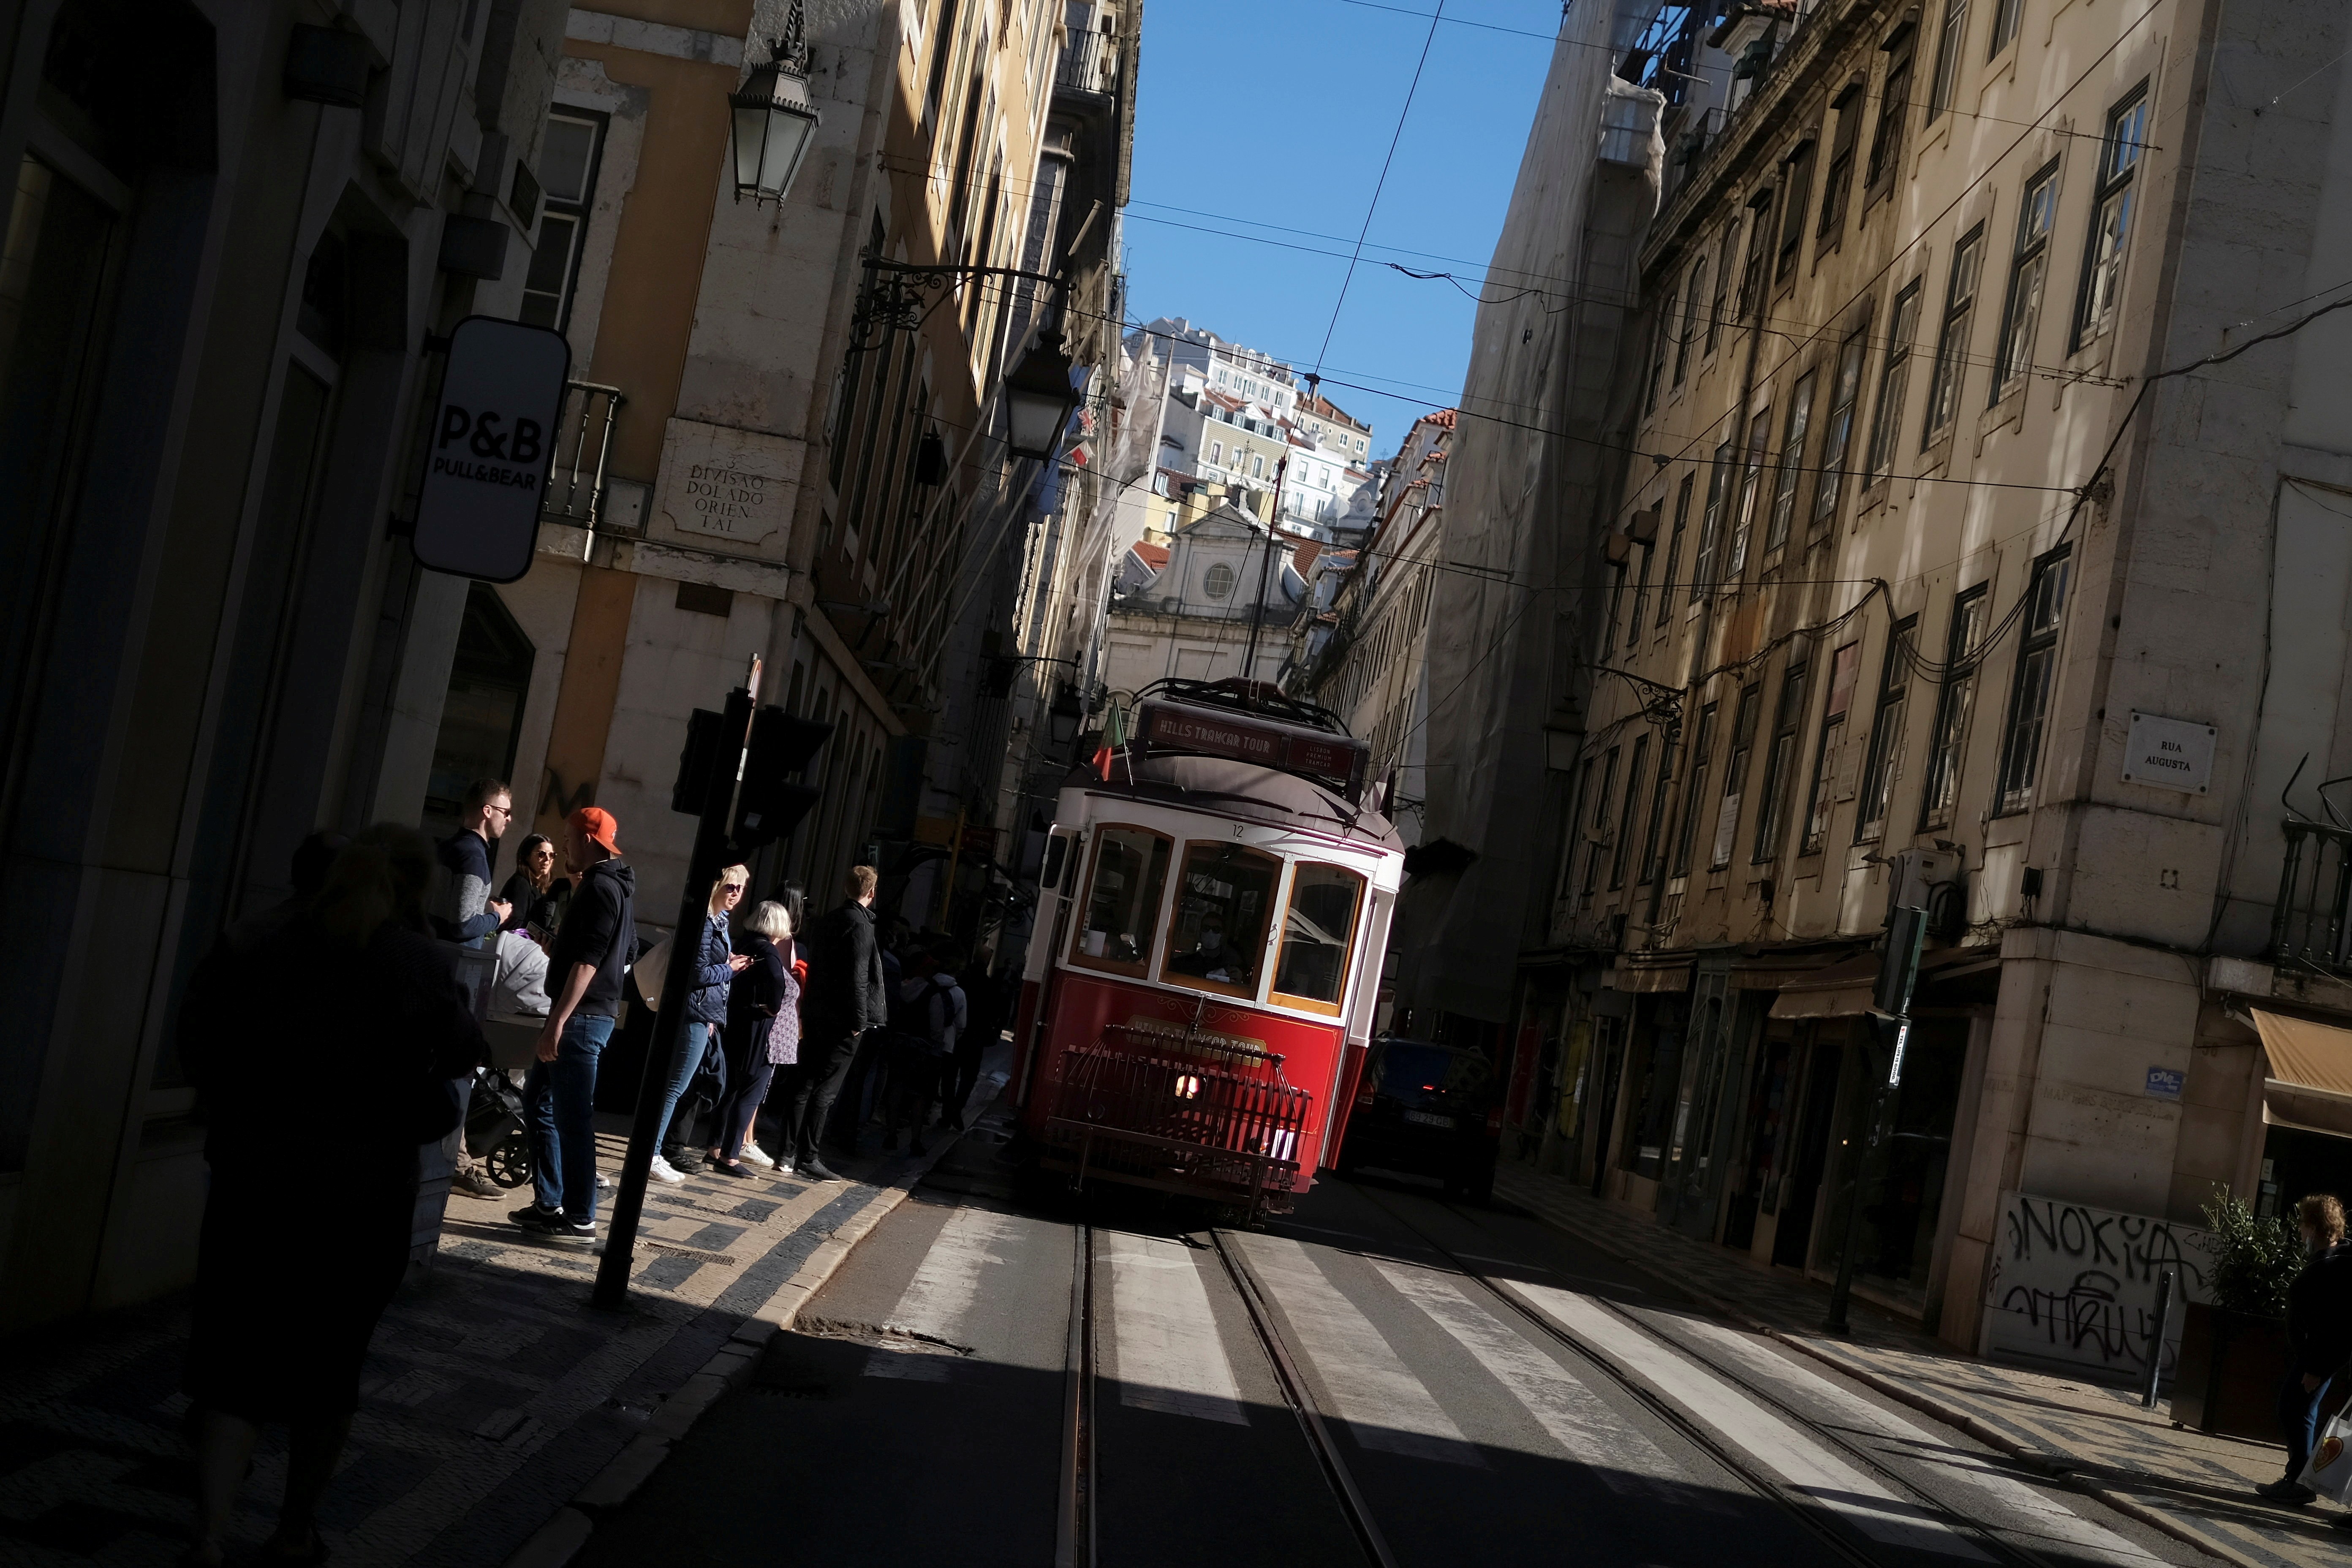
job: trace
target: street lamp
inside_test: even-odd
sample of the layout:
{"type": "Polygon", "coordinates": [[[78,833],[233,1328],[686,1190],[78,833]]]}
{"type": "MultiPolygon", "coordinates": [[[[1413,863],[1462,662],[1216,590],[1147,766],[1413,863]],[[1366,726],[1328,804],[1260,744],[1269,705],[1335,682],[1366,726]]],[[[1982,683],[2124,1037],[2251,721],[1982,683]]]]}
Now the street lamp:
{"type": "Polygon", "coordinates": [[[739,90],[730,96],[733,122],[736,199],[750,195],[757,202],[782,202],[802,163],[821,118],[807,91],[807,47],[801,0],[793,0],[784,35],[771,45],[771,60],[756,68],[739,90]]]}
{"type": "Polygon", "coordinates": [[[1013,457],[1051,459],[1066,420],[1081,401],[1071,382],[1071,363],[1057,335],[1042,336],[1003,380],[1009,427],[1007,445],[1013,457]]]}
{"type": "Polygon", "coordinates": [[[1082,715],[1078,694],[1074,688],[1064,685],[1057,692],[1048,710],[1049,732],[1055,752],[1063,752],[1075,741],[1082,715]]]}

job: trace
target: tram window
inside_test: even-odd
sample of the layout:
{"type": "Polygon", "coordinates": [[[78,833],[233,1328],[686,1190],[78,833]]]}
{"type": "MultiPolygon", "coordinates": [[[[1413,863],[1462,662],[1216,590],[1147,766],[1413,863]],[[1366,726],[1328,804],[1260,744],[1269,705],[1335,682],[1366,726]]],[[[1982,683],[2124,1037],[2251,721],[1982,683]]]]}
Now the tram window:
{"type": "Polygon", "coordinates": [[[1356,873],[1325,863],[1299,862],[1295,868],[1287,908],[1284,918],[1273,990],[1276,1002],[1333,1015],[1339,1013],[1348,970],[1348,960],[1364,880],[1356,873]]]}
{"type": "Polygon", "coordinates": [[[1069,958],[1074,963],[1141,977],[1152,942],[1172,846],[1171,839],[1139,828],[1109,826],[1098,831],[1092,877],[1085,913],[1069,958]]]}
{"type": "Polygon", "coordinates": [[[1168,949],[1160,977],[1170,984],[1236,996],[1254,996],[1282,862],[1273,856],[1229,843],[1192,843],[1183,858],[1168,949]]]}
{"type": "Polygon", "coordinates": [[[1040,887],[1051,889],[1060,888],[1065,858],[1070,845],[1068,837],[1056,835],[1049,837],[1040,879],[1040,887]]]}

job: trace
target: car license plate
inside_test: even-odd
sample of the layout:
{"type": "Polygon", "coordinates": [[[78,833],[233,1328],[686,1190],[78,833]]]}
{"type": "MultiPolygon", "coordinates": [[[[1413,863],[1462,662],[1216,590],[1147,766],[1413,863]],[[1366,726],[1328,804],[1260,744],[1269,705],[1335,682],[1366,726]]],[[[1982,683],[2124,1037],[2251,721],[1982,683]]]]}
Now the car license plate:
{"type": "Polygon", "coordinates": [[[1453,1129],[1456,1123],[1454,1116],[1423,1111],[1409,1110],[1404,1113],[1404,1121],[1412,1123],[1437,1128],[1453,1129]]]}

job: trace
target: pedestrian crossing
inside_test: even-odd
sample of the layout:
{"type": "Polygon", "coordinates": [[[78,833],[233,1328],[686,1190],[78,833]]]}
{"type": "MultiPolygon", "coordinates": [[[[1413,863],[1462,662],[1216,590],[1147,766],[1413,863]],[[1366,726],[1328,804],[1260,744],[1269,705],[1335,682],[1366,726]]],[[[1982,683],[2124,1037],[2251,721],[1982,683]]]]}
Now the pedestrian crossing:
{"type": "MultiPolygon", "coordinates": [[[[1625,1390],[1622,1378],[1673,1412],[1749,1479],[1769,1479],[1785,1498],[1834,1519],[1896,1561],[1970,1564],[1994,1562],[1979,1527],[1988,1522],[2060,1561],[2122,1568],[2154,1568],[2164,1560],[1935,1431],[1876,1405],[1752,1337],[1704,1320],[1642,1307],[1620,1308],[1564,1286],[1518,1279],[1481,1280],[1439,1267],[1264,1233],[1224,1237],[1277,1318],[1276,1327],[1323,1417],[1367,1455],[1479,1472],[1532,1458],[1573,1466],[1610,1492],[1644,1509],[1736,1520],[1755,1504],[1748,1488],[1625,1390]],[[1932,1468],[1943,1510],[1924,1506],[1853,1449],[1857,1441],[1932,1468]]],[[[1215,1250],[1178,1239],[1098,1229],[1093,1238],[1099,1385],[1128,1409],[1230,1427],[1263,1426],[1279,1410],[1263,1355],[1215,1250]]],[[[977,1315],[1003,1313],[1021,1237],[1044,1223],[972,1205],[950,1211],[882,1325],[897,1342],[868,1351],[866,1375],[926,1383],[955,1379],[977,1315]]]]}
{"type": "Polygon", "coordinates": [[[1237,1382],[1191,1247],[1170,1239],[1112,1232],[1101,1238],[1097,1260],[1108,1270],[1115,1336],[1114,1368],[1121,1405],[1238,1426],[1250,1424],[1237,1382]]]}

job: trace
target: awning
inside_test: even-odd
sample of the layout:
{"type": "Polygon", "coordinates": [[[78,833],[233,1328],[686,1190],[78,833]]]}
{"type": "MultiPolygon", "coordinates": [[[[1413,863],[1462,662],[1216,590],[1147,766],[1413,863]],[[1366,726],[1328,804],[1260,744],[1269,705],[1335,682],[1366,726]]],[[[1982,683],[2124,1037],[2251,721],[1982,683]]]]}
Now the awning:
{"type": "Polygon", "coordinates": [[[1780,991],[1794,982],[1808,978],[1853,955],[1850,945],[1826,951],[1782,948],[1744,952],[1729,971],[1728,986],[1734,990],[1780,991]]]}
{"type": "Polygon", "coordinates": [[[1853,1016],[1866,1013],[1874,998],[1880,967],[1879,954],[1870,952],[1784,982],[1768,1015],[1772,1018],[1793,1019],[1853,1016]]]}
{"type": "Polygon", "coordinates": [[[2352,1030],[2252,1008],[2252,1016],[2263,1045],[2269,1073],[2264,1088],[2263,1120],[2267,1124],[2342,1137],[2352,1137],[2352,1030]]]}
{"type": "Polygon", "coordinates": [[[1621,992],[1642,993],[1686,993],[1690,988],[1696,956],[1686,952],[1655,960],[1646,954],[1620,954],[1609,979],[1611,987],[1621,992]]]}

